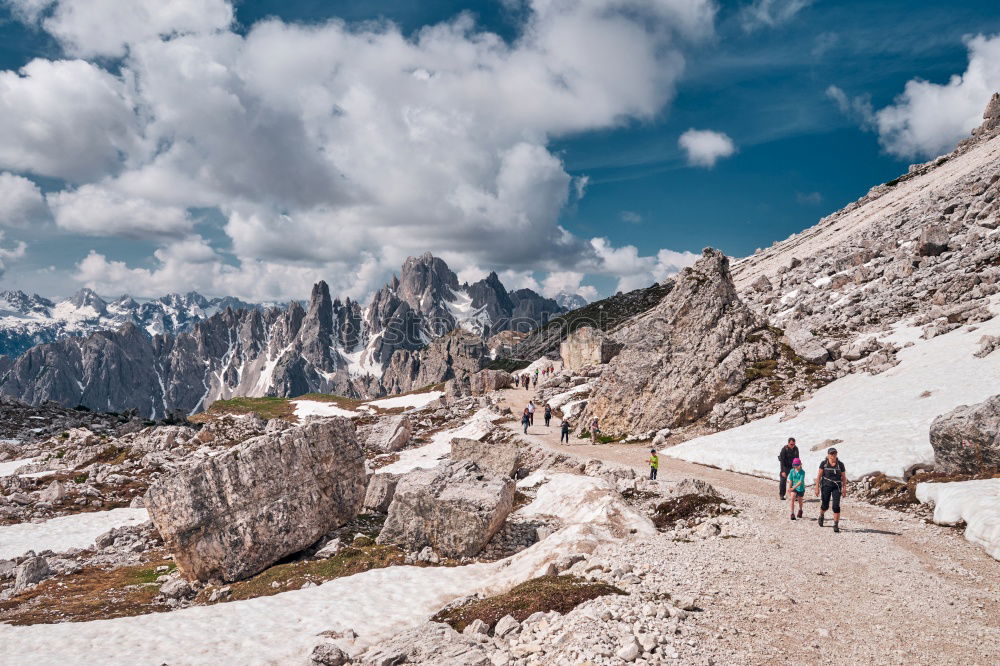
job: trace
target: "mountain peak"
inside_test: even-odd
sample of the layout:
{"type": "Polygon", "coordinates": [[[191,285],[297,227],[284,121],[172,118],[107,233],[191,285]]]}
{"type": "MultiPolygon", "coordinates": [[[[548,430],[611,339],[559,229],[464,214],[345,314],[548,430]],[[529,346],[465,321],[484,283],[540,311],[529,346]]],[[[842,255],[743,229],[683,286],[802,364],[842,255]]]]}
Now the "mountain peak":
{"type": "Polygon", "coordinates": [[[86,307],[91,307],[100,315],[105,315],[107,304],[96,292],[89,288],[85,287],[77,291],[70,300],[71,304],[78,309],[86,307]]]}

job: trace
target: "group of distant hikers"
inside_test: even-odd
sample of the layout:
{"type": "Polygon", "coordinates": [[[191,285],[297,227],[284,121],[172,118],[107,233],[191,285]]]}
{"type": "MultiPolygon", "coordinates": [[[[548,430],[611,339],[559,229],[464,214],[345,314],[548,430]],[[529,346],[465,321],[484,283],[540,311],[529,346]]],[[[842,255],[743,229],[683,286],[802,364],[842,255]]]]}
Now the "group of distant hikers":
{"type": "MultiPolygon", "coordinates": [[[[814,495],[821,498],[818,525],[823,528],[825,521],[825,513],[832,508],[833,515],[833,532],[840,533],[841,499],[847,495],[848,484],[845,465],[839,458],[837,448],[829,447],[825,458],[820,462],[814,486],[814,495]]],[[[790,493],[790,520],[802,519],[806,492],[806,474],[794,436],[789,438],[778,454],[779,467],[779,498],[784,502],[790,493]]],[[[528,427],[534,425],[535,403],[530,399],[523,411],[521,421],[524,433],[528,435],[528,427]]],[[[647,461],[650,467],[649,479],[657,479],[659,463],[657,451],[653,448],[647,461]]],[[[569,434],[572,427],[568,419],[563,417],[560,426],[560,443],[569,444],[569,434]]],[[[595,416],[589,425],[589,432],[592,443],[597,444],[600,431],[599,422],[595,416]]],[[[550,427],[553,409],[546,403],[543,408],[545,426],[550,427]]],[[[531,375],[526,373],[517,378],[518,385],[528,388],[531,375]]],[[[542,376],[554,372],[553,368],[549,367],[541,371],[542,376]]],[[[533,382],[537,384],[539,373],[537,368],[533,374],[533,382]]]]}
{"type": "Polygon", "coordinates": [[[552,365],[544,368],[535,368],[533,373],[524,373],[515,377],[515,383],[519,386],[525,389],[533,386],[537,386],[540,376],[543,380],[555,373],[555,369],[552,365]]]}
{"type": "MultiPolygon", "coordinates": [[[[839,522],[841,514],[841,498],[846,496],[848,487],[845,464],[839,459],[837,448],[829,447],[825,458],[820,463],[814,487],[814,495],[822,498],[818,522],[819,527],[824,526],[825,512],[832,508],[834,521],[833,531],[839,533],[839,522]]],[[[779,497],[783,502],[786,498],[786,488],[791,491],[790,508],[790,520],[803,519],[804,496],[806,489],[806,474],[802,464],[795,438],[791,437],[779,452],[778,457],[780,467],[779,488],[779,497]],[[794,509],[797,500],[798,512],[794,509]]]]}

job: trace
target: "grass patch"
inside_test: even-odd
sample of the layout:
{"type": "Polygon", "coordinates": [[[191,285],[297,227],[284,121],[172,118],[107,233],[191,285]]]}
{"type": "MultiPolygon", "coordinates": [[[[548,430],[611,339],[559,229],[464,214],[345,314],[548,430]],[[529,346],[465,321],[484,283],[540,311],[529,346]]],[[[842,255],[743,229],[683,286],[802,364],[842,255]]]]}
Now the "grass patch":
{"type": "Polygon", "coordinates": [[[460,632],[476,619],[482,620],[492,629],[500,619],[509,614],[519,621],[523,621],[533,613],[555,611],[564,614],[581,604],[592,599],[612,594],[625,595],[624,591],[607,583],[593,582],[567,575],[563,576],[545,576],[526,581],[506,593],[480,600],[475,600],[457,607],[445,609],[436,614],[431,620],[446,623],[460,632]]]}
{"type": "Polygon", "coordinates": [[[60,622],[80,622],[140,615],[168,610],[168,606],[153,601],[159,593],[159,587],[154,581],[165,572],[156,572],[159,566],[175,567],[170,560],[159,559],[139,565],[108,570],[97,567],[89,567],[75,574],[54,577],[11,599],[0,603],[0,621],[15,625],[50,624],[60,622]]]}
{"type": "Polygon", "coordinates": [[[754,362],[750,367],[746,368],[745,373],[747,381],[753,381],[760,378],[771,377],[778,366],[778,361],[774,359],[765,360],[754,362]]]}
{"type": "MultiPolygon", "coordinates": [[[[601,434],[598,434],[596,438],[597,443],[603,444],[607,444],[616,442],[617,440],[614,436],[601,434]]],[[[591,432],[587,430],[583,430],[578,436],[578,439],[591,439],[591,432]]]]}
{"type": "Polygon", "coordinates": [[[288,398],[272,397],[251,398],[243,397],[216,401],[205,411],[193,416],[189,420],[196,422],[206,422],[216,417],[231,414],[241,415],[248,414],[256,414],[264,419],[281,418],[288,420],[294,420],[294,408],[288,398]]]}

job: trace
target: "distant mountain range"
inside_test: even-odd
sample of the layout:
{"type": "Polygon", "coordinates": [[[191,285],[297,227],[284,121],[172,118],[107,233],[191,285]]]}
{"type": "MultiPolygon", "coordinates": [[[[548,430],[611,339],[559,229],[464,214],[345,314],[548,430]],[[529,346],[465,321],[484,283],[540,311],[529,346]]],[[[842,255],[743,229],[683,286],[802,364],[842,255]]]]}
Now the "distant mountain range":
{"type": "Polygon", "coordinates": [[[135,299],[127,295],[111,301],[105,301],[92,290],[84,288],[70,298],[55,302],[37,295],[28,295],[21,291],[0,291],[0,354],[15,358],[36,345],[51,342],[66,336],[80,336],[103,330],[116,330],[131,323],[151,336],[165,333],[174,334],[189,330],[192,325],[226,309],[250,309],[259,307],[231,297],[209,299],[195,292],[168,295],[155,299],[135,299]]]}
{"type": "Polygon", "coordinates": [[[8,299],[11,329],[18,323],[26,335],[49,335],[55,340],[24,350],[13,362],[0,364],[0,392],[34,405],[48,400],[103,411],[135,410],[152,417],[200,411],[216,400],[240,396],[297,396],[311,391],[351,396],[373,396],[415,388],[414,382],[435,383],[454,376],[456,350],[469,348],[476,366],[490,361],[485,339],[506,330],[529,331],[567,309],[527,288],[508,292],[495,273],[473,284],[461,284],[443,260],[428,254],[407,259],[399,275],[377,292],[367,307],[349,299],[333,300],[325,282],[316,283],[306,308],[294,301],[284,308],[253,306],[230,299],[207,300],[195,294],[139,303],[125,297],[109,304],[87,289],[59,305],[17,293],[8,299]],[[417,352],[452,332],[437,354],[422,357],[417,352]]]}

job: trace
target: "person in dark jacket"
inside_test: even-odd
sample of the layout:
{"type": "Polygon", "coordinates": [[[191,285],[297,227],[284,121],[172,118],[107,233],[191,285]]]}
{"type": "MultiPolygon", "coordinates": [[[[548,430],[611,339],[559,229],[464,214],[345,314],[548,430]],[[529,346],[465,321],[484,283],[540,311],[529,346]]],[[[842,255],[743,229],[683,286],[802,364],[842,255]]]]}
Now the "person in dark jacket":
{"type": "Polygon", "coordinates": [[[521,421],[523,428],[524,435],[528,433],[528,428],[530,424],[530,417],[528,408],[525,408],[522,417],[521,421]]]}
{"type": "Polygon", "coordinates": [[[785,500],[786,496],[786,487],[788,474],[793,467],[793,460],[799,457],[799,451],[794,437],[790,437],[786,445],[782,447],[778,455],[780,467],[779,492],[779,496],[781,500],[785,500]]]}
{"type": "Polygon", "coordinates": [[[561,424],[561,435],[560,442],[561,444],[564,440],[568,446],[569,442],[570,423],[564,419],[561,424]]]}
{"type": "Polygon", "coordinates": [[[815,491],[816,496],[821,496],[821,504],[818,522],[819,527],[824,527],[824,513],[832,506],[834,518],[833,532],[840,533],[839,522],[841,511],[840,499],[847,495],[847,480],[845,464],[838,458],[838,452],[836,448],[828,448],[827,456],[820,464],[816,480],[815,491]]]}
{"type": "Polygon", "coordinates": [[[544,405],[544,418],[545,426],[549,428],[552,415],[552,410],[549,404],[544,405]]]}

